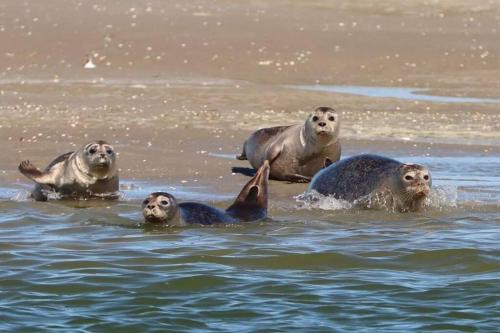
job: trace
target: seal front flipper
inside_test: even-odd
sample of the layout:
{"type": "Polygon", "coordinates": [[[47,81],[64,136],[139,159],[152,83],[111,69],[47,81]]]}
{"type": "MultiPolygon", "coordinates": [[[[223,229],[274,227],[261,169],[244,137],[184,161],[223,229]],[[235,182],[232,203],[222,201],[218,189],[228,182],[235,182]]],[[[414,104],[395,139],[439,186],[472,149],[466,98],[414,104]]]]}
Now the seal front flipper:
{"type": "Polygon", "coordinates": [[[269,161],[266,160],[258,170],[254,177],[248,182],[245,185],[233,203],[226,211],[230,215],[244,221],[258,220],[267,217],[268,195],[268,183],[270,168],[269,161]]]}
{"type": "Polygon", "coordinates": [[[236,159],[241,160],[245,160],[249,159],[247,158],[245,149],[246,141],[244,145],[243,144],[243,149],[241,154],[236,156],[236,159]]]}
{"type": "Polygon", "coordinates": [[[47,185],[53,184],[55,180],[54,179],[53,175],[48,172],[43,172],[34,166],[29,160],[26,160],[21,162],[18,168],[20,172],[28,178],[38,183],[43,184],[49,184],[47,185]]]}

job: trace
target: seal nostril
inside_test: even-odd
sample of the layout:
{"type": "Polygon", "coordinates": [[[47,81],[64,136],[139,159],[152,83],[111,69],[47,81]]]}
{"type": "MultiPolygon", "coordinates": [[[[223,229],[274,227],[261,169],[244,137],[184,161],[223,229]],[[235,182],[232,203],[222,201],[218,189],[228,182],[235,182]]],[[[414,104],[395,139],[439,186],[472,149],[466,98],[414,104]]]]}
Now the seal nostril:
{"type": "Polygon", "coordinates": [[[154,205],[150,205],[152,204],[148,205],[147,206],[148,209],[152,209],[156,206],[154,205]]]}
{"type": "Polygon", "coordinates": [[[317,124],[322,127],[326,126],[326,123],[325,122],[321,122],[317,124]]]}

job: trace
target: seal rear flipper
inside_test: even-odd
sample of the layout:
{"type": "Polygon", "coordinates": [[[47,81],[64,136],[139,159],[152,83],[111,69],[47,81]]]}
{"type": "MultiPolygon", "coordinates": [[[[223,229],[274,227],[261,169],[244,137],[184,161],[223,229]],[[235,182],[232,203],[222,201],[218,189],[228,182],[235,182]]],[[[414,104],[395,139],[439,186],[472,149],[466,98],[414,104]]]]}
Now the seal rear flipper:
{"type": "Polygon", "coordinates": [[[267,215],[268,197],[268,183],[270,168],[269,161],[266,160],[253,177],[243,188],[233,203],[226,211],[228,213],[236,217],[246,221],[258,219],[265,217],[267,215]]]}
{"type": "Polygon", "coordinates": [[[252,177],[255,176],[256,172],[256,170],[252,168],[242,167],[232,167],[232,169],[231,169],[233,173],[236,173],[252,177]]]}
{"type": "Polygon", "coordinates": [[[54,184],[54,180],[52,174],[51,174],[47,171],[43,172],[34,166],[29,160],[26,160],[21,162],[18,168],[21,173],[28,178],[38,183],[43,184],[54,184]]]}

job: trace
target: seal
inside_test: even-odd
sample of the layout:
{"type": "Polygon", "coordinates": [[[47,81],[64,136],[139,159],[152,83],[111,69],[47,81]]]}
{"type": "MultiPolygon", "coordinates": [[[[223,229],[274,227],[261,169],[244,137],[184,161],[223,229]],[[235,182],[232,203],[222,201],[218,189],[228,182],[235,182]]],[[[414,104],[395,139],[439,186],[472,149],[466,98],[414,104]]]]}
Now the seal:
{"type": "Polygon", "coordinates": [[[391,209],[403,212],[408,211],[417,211],[422,208],[425,198],[429,195],[432,182],[430,173],[426,166],[415,164],[405,164],[393,159],[381,156],[369,154],[363,154],[344,159],[334,163],[318,172],[313,178],[307,192],[316,191],[324,195],[330,195],[336,198],[356,203],[367,208],[382,208],[391,209]]]}
{"type": "Polygon", "coordinates": [[[65,153],[55,159],[42,171],[37,168],[28,160],[21,162],[19,166],[19,170],[23,175],[37,183],[32,193],[32,197],[37,201],[45,201],[48,199],[47,192],[54,191],[63,198],[85,199],[94,198],[116,199],[118,197],[119,181],[118,172],[116,164],[116,156],[114,148],[105,141],[96,141],[87,144],[77,151],[65,153]]]}
{"type": "MultiPolygon", "coordinates": [[[[294,182],[309,182],[312,176],[327,164],[339,160],[341,152],[341,146],[338,138],[340,126],[340,121],[338,113],[330,107],[318,107],[309,115],[304,123],[288,126],[281,126],[261,129],[256,131],[245,141],[242,153],[236,159],[243,160],[248,160],[252,167],[256,169],[260,167],[265,160],[271,161],[270,179],[294,182]]],[[[233,168],[233,172],[238,172],[239,168],[233,168]]]]}
{"type": "Polygon", "coordinates": [[[153,223],[160,223],[175,226],[183,226],[196,224],[209,225],[225,223],[250,222],[260,220],[267,216],[268,194],[268,180],[270,167],[268,161],[265,161],[251,180],[247,182],[231,206],[224,211],[218,208],[195,202],[186,202],[178,203],[174,196],[166,192],[156,192],[152,193],[143,201],[142,206],[143,215],[146,222],[153,223]]]}

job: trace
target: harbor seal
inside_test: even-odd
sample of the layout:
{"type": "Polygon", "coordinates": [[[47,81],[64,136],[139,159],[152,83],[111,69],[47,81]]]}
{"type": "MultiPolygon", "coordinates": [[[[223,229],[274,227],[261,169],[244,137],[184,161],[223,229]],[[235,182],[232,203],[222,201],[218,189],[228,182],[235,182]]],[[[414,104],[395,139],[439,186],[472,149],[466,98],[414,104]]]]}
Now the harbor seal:
{"type": "Polygon", "coordinates": [[[32,193],[32,197],[37,201],[45,201],[48,199],[47,192],[54,191],[63,198],[85,199],[98,197],[99,198],[113,199],[118,197],[119,181],[118,172],[116,164],[116,156],[114,148],[104,141],[96,141],[87,144],[77,151],[65,153],[54,160],[42,171],[37,168],[28,160],[21,162],[19,166],[19,171],[28,178],[37,183],[32,193]]]}
{"type": "Polygon", "coordinates": [[[186,202],[178,203],[174,196],[166,192],[156,192],[152,193],[143,201],[142,205],[143,215],[146,222],[155,223],[160,223],[175,226],[183,226],[195,224],[208,225],[224,223],[228,223],[247,222],[261,220],[267,216],[268,193],[269,162],[265,161],[255,175],[243,188],[231,206],[224,211],[220,209],[200,203],[192,202],[186,202]]]}
{"type": "Polygon", "coordinates": [[[393,209],[399,211],[418,211],[422,206],[425,199],[429,195],[432,181],[430,173],[426,166],[415,164],[405,164],[390,158],[376,155],[366,154],[344,159],[334,163],[316,174],[309,185],[308,192],[316,191],[324,195],[331,195],[336,198],[359,204],[366,207],[393,209]]]}
{"type": "MultiPolygon", "coordinates": [[[[252,167],[256,169],[260,167],[265,159],[271,161],[270,179],[294,182],[309,182],[314,174],[322,168],[328,161],[333,162],[339,160],[341,152],[341,146],[338,138],[340,126],[339,114],[331,107],[318,107],[309,115],[303,124],[265,128],[256,131],[245,141],[242,154],[236,157],[240,160],[248,160],[252,167]]],[[[233,172],[238,172],[238,168],[233,168],[233,172]]]]}

